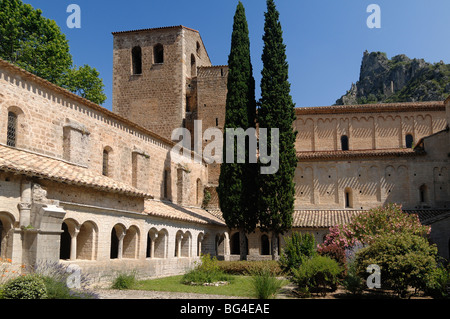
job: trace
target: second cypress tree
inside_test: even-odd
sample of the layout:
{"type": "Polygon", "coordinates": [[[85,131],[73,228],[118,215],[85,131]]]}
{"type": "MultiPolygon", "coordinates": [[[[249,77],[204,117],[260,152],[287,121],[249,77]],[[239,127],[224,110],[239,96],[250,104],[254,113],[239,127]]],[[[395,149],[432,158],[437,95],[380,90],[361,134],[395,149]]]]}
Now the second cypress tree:
{"type": "MultiPolygon", "coordinates": [[[[258,119],[259,127],[268,129],[279,128],[279,143],[275,150],[279,152],[279,167],[277,172],[273,174],[259,175],[260,196],[258,201],[259,205],[260,230],[272,233],[272,257],[275,258],[278,253],[278,235],[282,234],[291,228],[292,222],[292,215],[294,208],[294,200],[295,190],[293,180],[297,163],[295,145],[296,133],[292,127],[295,120],[295,107],[290,94],[290,84],[288,80],[288,65],[286,55],[286,47],[283,43],[283,37],[281,25],[279,21],[279,14],[273,0],[267,0],[267,11],[265,15],[265,22],[263,39],[264,43],[262,58],[263,66],[261,84],[261,95],[260,106],[258,110],[258,119]]],[[[271,139],[267,138],[267,148],[271,150],[271,139]]]]}

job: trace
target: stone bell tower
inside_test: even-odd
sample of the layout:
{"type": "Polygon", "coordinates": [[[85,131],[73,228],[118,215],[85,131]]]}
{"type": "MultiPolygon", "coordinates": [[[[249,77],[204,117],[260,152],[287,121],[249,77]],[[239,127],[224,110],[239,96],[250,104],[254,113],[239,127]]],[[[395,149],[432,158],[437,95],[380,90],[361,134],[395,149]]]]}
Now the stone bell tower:
{"type": "Polygon", "coordinates": [[[171,140],[172,131],[176,128],[187,127],[197,109],[197,93],[196,88],[197,68],[212,65],[200,35],[198,31],[182,26],[167,27],[119,32],[113,32],[114,42],[113,71],[113,111],[123,117],[167,139],[171,140]]]}

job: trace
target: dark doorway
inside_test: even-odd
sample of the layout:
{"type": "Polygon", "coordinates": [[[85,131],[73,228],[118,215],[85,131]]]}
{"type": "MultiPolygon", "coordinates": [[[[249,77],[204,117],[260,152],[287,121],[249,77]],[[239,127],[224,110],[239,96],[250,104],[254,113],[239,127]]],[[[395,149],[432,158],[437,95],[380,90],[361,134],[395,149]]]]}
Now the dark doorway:
{"type": "Polygon", "coordinates": [[[62,229],[63,233],[61,234],[60,245],[60,259],[66,260],[70,259],[71,239],[70,233],[69,233],[67,224],[63,222],[62,227],[62,229]]]}
{"type": "Polygon", "coordinates": [[[114,226],[111,232],[111,241],[110,258],[113,259],[117,259],[118,257],[118,251],[119,241],[114,226]]]}
{"type": "Polygon", "coordinates": [[[269,239],[267,235],[262,235],[261,238],[261,255],[270,255],[270,244],[269,239]]]}

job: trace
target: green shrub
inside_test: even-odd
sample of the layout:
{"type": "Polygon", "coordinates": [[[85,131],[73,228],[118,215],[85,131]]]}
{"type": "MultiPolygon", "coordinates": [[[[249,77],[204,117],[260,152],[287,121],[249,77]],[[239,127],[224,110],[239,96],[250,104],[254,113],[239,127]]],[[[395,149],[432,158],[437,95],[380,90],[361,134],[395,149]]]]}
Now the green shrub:
{"type": "Polygon", "coordinates": [[[219,269],[228,274],[235,275],[242,275],[246,276],[267,268],[276,276],[282,275],[282,270],[279,265],[278,261],[272,260],[265,260],[263,261],[220,261],[218,264],[219,269]]]}
{"type": "Polygon", "coordinates": [[[283,271],[287,273],[290,273],[292,269],[298,268],[303,262],[303,261],[316,255],[316,246],[315,239],[313,235],[309,233],[302,234],[297,232],[294,232],[291,237],[285,237],[285,246],[279,260],[280,266],[283,271]]]}
{"type": "Polygon", "coordinates": [[[342,282],[344,289],[354,295],[361,294],[362,292],[366,287],[366,285],[364,281],[357,273],[356,268],[354,263],[349,263],[347,266],[347,273],[345,277],[342,282]]]}
{"type": "Polygon", "coordinates": [[[336,290],[339,280],[339,276],[342,271],[342,269],[337,262],[329,257],[317,255],[309,259],[305,259],[300,267],[292,270],[293,275],[292,280],[301,290],[307,288],[307,291],[314,292],[319,292],[324,296],[329,289],[333,291],[336,290]]]}
{"type": "Polygon", "coordinates": [[[405,297],[409,287],[415,288],[423,291],[426,287],[427,279],[436,267],[437,248],[429,243],[426,239],[421,236],[405,233],[386,234],[379,237],[369,246],[360,250],[356,257],[356,262],[357,272],[360,277],[368,276],[366,270],[369,265],[374,264],[378,265],[381,270],[381,282],[382,288],[391,289],[401,297],[405,297]]]}
{"type": "Polygon", "coordinates": [[[182,283],[187,284],[195,284],[212,283],[220,281],[231,281],[232,277],[221,270],[218,264],[216,257],[211,258],[209,254],[201,256],[201,263],[198,264],[195,269],[188,272],[184,275],[182,279],[182,283]]]}
{"type": "Polygon", "coordinates": [[[270,299],[274,298],[283,285],[283,280],[276,278],[271,270],[268,268],[254,272],[252,276],[252,281],[254,290],[254,294],[256,298],[261,299],[270,299]]]}
{"type": "Polygon", "coordinates": [[[130,289],[135,285],[136,281],[136,276],[134,272],[130,272],[132,273],[120,273],[114,280],[112,284],[112,288],[114,289],[123,290],[130,289]]]}
{"type": "Polygon", "coordinates": [[[47,298],[47,293],[45,284],[42,278],[38,276],[34,275],[28,275],[15,278],[7,282],[3,288],[3,299],[43,299],[47,298]]]}
{"type": "Polygon", "coordinates": [[[450,285],[450,273],[449,269],[445,269],[444,267],[439,267],[433,270],[428,276],[426,281],[426,285],[425,292],[434,298],[439,299],[449,299],[450,297],[449,291],[447,290],[450,285]]]}

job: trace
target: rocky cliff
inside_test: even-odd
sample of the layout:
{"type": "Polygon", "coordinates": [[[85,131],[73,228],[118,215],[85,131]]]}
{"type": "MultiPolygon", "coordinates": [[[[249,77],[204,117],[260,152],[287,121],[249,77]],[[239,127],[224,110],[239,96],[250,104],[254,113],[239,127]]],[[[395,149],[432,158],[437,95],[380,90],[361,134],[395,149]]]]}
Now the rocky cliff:
{"type": "Polygon", "coordinates": [[[336,105],[343,105],[377,103],[408,102],[423,101],[435,101],[444,100],[450,93],[450,64],[446,64],[441,62],[433,64],[426,62],[422,59],[411,59],[404,55],[398,55],[389,60],[384,52],[370,52],[365,51],[363,56],[360,73],[360,77],[356,84],[352,84],[351,89],[344,95],[336,101],[336,105]]]}

